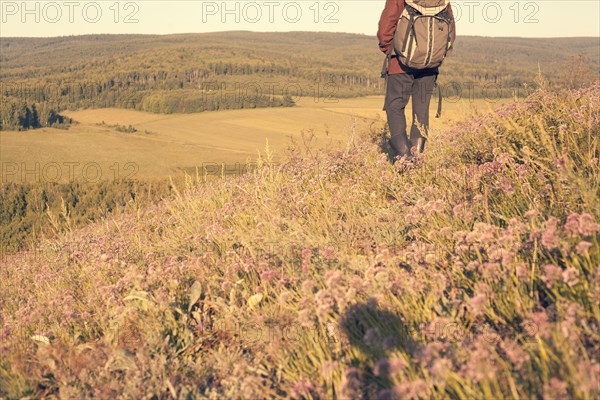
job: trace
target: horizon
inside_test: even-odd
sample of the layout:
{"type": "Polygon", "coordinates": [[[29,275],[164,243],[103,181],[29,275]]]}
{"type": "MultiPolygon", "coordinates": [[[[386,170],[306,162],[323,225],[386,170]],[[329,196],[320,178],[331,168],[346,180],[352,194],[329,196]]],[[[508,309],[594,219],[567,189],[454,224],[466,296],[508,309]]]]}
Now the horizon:
{"type": "MultiPolygon", "coordinates": [[[[17,37],[32,38],[114,34],[170,35],[238,31],[261,32],[328,32],[360,34],[374,36],[385,1],[354,0],[332,1],[303,0],[293,1],[250,1],[246,0],[204,1],[179,0],[170,2],[146,0],[132,2],[80,1],[70,2],[30,1],[0,1],[1,38],[17,37]]],[[[600,23],[597,17],[600,13],[600,3],[592,0],[579,0],[565,3],[554,0],[535,1],[452,1],[459,36],[542,38],[583,37],[600,38],[600,23]],[[578,21],[570,25],[564,21],[578,21]]]]}
{"type": "MultiPolygon", "coordinates": [[[[299,30],[285,31],[264,31],[242,30],[224,30],[222,31],[192,32],[160,33],[93,33],[71,34],[52,36],[0,36],[0,40],[13,39],[45,39],[62,38],[79,37],[102,36],[172,36],[199,35],[205,35],[223,33],[242,33],[265,34],[289,34],[293,33],[336,34],[345,34],[370,37],[376,37],[376,34],[371,34],[351,32],[343,32],[299,30]]],[[[597,39],[600,43],[600,37],[594,36],[535,36],[500,36],[470,35],[459,35],[459,37],[468,38],[514,39],[597,39]]]]}

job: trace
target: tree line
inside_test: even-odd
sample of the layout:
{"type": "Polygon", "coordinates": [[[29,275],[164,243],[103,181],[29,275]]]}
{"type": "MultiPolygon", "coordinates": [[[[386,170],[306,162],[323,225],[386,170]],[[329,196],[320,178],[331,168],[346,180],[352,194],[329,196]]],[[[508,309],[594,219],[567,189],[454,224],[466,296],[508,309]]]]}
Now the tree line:
{"type": "Polygon", "coordinates": [[[3,96],[0,106],[0,130],[25,130],[46,127],[60,127],[73,123],[72,119],[62,115],[46,103],[29,103],[25,100],[3,96]]]}

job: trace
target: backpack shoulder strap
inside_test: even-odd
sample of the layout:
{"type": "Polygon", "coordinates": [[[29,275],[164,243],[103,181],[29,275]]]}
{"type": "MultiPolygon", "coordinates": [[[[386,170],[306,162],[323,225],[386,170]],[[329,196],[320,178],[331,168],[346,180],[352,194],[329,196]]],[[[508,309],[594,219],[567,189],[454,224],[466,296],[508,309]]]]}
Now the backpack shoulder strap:
{"type": "Polygon", "coordinates": [[[415,9],[419,12],[424,15],[430,16],[435,15],[447,8],[450,3],[450,0],[405,0],[405,4],[415,9]]]}

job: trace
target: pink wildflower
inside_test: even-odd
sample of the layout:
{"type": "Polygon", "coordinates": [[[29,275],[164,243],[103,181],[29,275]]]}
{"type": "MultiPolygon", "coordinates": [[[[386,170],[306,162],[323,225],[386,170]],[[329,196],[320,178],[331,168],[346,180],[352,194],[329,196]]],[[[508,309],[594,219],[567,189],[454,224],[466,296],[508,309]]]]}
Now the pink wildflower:
{"type": "Polygon", "coordinates": [[[404,358],[391,357],[389,361],[389,372],[391,376],[397,375],[401,373],[402,371],[408,367],[408,364],[404,358]]]}
{"type": "Polygon", "coordinates": [[[570,287],[572,287],[576,285],[579,281],[579,272],[577,269],[573,268],[568,268],[562,272],[562,280],[570,287]]]}
{"type": "Polygon", "coordinates": [[[298,316],[298,320],[301,326],[305,328],[312,328],[314,324],[314,319],[313,315],[310,310],[306,309],[304,309],[299,311],[298,316]]]}
{"type": "Polygon", "coordinates": [[[332,310],[334,306],[334,299],[330,291],[325,289],[318,291],[315,296],[315,300],[317,304],[317,314],[319,317],[323,317],[329,314],[332,310]]]}
{"type": "Polygon", "coordinates": [[[292,389],[291,393],[294,398],[302,398],[313,397],[309,394],[314,390],[314,384],[307,380],[298,380],[292,389]]]}
{"type": "Polygon", "coordinates": [[[263,272],[261,275],[261,280],[267,282],[268,282],[275,276],[276,272],[275,270],[270,270],[263,272]]]}
{"type": "Polygon", "coordinates": [[[513,340],[504,339],[500,344],[502,349],[511,363],[513,363],[518,370],[521,370],[530,359],[529,355],[520,344],[513,340]]]}
{"type": "Polygon", "coordinates": [[[493,378],[497,372],[496,362],[492,356],[491,356],[489,343],[484,336],[479,336],[474,344],[474,348],[470,349],[470,359],[462,366],[461,371],[468,378],[478,382],[487,379],[493,378]]]}
{"type": "Polygon", "coordinates": [[[326,362],[322,365],[321,372],[322,377],[326,379],[330,378],[335,370],[338,366],[338,362],[336,361],[332,361],[334,362],[326,362]]]}
{"type": "Polygon", "coordinates": [[[329,260],[333,258],[335,251],[335,250],[332,246],[328,246],[321,250],[321,254],[322,256],[325,260],[329,260]]]}
{"type": "Polygon", "coordinates": [[[427,366],[431,365],[434,361],[440,357],[440,353],[444,350],[444,346],[440,341],[431,342],[426,344],[425,348],[421,357],[421,361],[422,365],[427,366]]]}
{"type": "Polygon", "coordinates": [[[565,158],[564,156],[560,156],[555,160],[555,164],[557,168],[561,169],[565,167],[565,158]]]}
{"type": "Polygon", "coordinates": [[[579,232],[579,215],[575,213],[568,215],[566,222],[564,226],[564,228],[568,236],[573,237],[574,237],[578,236],[579,232]]]}
{"type": "Polygon", "coordinates": [[[452,234],[453,233],[452,228],[446,226],[446,227],[441,228],[438,232],[439,236],[443,238],[450,237],[452,234]]]}
{"type": "Polygon", "coordinates": [[[540,279],[545,283],[548,288],[552,288],[556,282],[561,280],[562,276],[562,269],[555,265],[550,264],[543,267],[543,274],[540,279]]]}
{"type": "Polygon", "coordinates": [[[564,399],[568,398],[568,383],[561,380],[557,378],[551,378],[550,382],[544,385],[544,399],[553,400],[564,399]]]}
{"type": "Polygon", "coordinates": [[[279,299],[282,304],[284,304],[291,300],[292,296],[292,292],[288,291],[283,291],[281,294],[279,299]]]}
{"type": "Polygon", "coordinates": [[[302,257],[302,270],[303,274],[308,274],[310,270],[312,253],[312,250],[308,248],[304,248],[301,253],[302,257]]]}
{"type": "Polygon", "coordinates": [[[595,223],[592,216],[586,213],[581,215],[579,221],[579,232],[584,236],[591,236],[596,232],[600,232],[600,224],[595,223]]]}
{"type": "Polygon", "coordinates": [[[587,241],[580,241],[577,245],[576,247],[576,251],[578,255],[583,256],[587,255],[589,249],[590,249],[592,245],[593,244],[587,241]]]}
{"type": "Polygon", "coordinates": [[[574,237],[579,235],[586,236],[591,236],[596,232],[600,231],[600,224],[595,223],[592,216],[587,213],[581,215],[574,213],[569,215],[566,222],[564,226],[565,230],[569,236],[574,237]]]}
{"type": "Polygon", "coordinates": [[[361,386],[360,373],[356,368],[352,367],[345,371],[344,378],[342,385],[341,391],[344,398],[361,398],[361,386]]]}
{"type": "Polygon", "coordinates": [[[477,271],[480,265],[480,262],[476,260],[472,261],[471,261],[466,265],[465,269],[469,271],[477,271]]]}
{"type": "Polygon", "coordinates": [[[499,180],[499,188],[509,196],[515,193],[515,188],[513,183],[510,178],[509,178],[505,176],[499,180]]]}
{"type": "Polygon", "coordinates": [[[516,267],[516,272],[518,277],[521,278],[527,277],[529,275],[529,271],[526,264],[524,263],[519,263],[516,267]]]}
{"type": "Polygon", "coordinates": [[[446,377],[453,369],[452,363],[449,359],[445,358],[439,358],[434,361],[432,366],[430,370],[432,375],[436,381],[436,385],[443,385],[446,377]]]}
{"type": "Polygon", "coordinates": [[[310,280],[305,280],[302,284],[301,289],[303,293],[303,294],[308,295],[313,293],[313,289],[315,288],[315,283],[314,281],[309,279],[310,280]]]}
{"type": "Polygon", "coordinates": [[[337,270],[332,270],[334,271],[327,271],[324,277],[324,281],[326,285],[326,287],[330,288],[334,288],[340,284],[343,280],[343,274],[341,271],[337,270]]]}
{"type": "Polygon", "coordinates": [[[432,212],[443,212],[445,208],[445,202],[442,200],[438,199],[434,201],[430,204],[432,212]]]}
{"type": "Polygon", "coordinates": [[[483,264],[482,269],[482,273],[483,277],[492,281],[497,281],[500,279],[501,275],[501,266],[499,263],[493,262],[487,262],[483,264]]]}
{"type": "Polygon", "coordinates": [[[399,398],[404,399],[420,399],[429,397],[430,390],[429,386],[426,381],[422,379],[418,379],[411,382],[403,383],[396,385],[394,389],[399,398]]]}
{"type": "Polygon", "coordinates": [[[558,231],[558,227],[559,219],[555,217],[550,217],[546,223],[546,228],[542,235],[541,242],[543,246],[550,250],[558,247],[559,241],[558,231]]]}
{"type": "Polygon", "coordinates": [[[533,209],[534,210],[530,210],[525,213],[524,217],[528,219],[534,219],[534,218],[539,216],[540,214],[541,213],[537,210],[533,209]]]}
{"type": "Polygon", "coordinates": [[[586,393],[592,393],[597,392],[598,388],[598,376],[600,376],[600,365],[598,362],[585,360],[579,365],[575,368],[577,377],[577,382],[579,382],[578,389],[585,394],[586,393]]]}
{"type": "Polygon", "coordinates": [[[475,296],[469,301],[469,307],[474,315],[477,316],[482,315],[487,302],[487,296],[484,294],[479,294],[475,296]]]}
{"type": "Polygon", "coordinates": [[[534,312],[530,314],[530,318],[522,323],[524,331],[528,337],[528,339],[531,339],[537,335],[541,336],[542,338],[549,339],[551,332],[551,325],[549,321],[548,315],[544,311],[540,312],[534,312]]]}

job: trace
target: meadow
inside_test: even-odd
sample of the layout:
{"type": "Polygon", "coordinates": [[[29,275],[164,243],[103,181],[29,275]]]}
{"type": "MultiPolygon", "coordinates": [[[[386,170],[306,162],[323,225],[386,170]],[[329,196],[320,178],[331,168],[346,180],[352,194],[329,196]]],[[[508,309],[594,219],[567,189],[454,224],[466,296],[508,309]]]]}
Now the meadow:
{"type": "MultiPolygon", "coordinates": [[[[364,99],[358,112],[351,102],[324,109],[310,106],[286,109],[269,123],[256,113],[186,115],[183,126],[171,128],[167,117],[108,110],[72,112],[82,123],[74,129],[89,129],[88,138],[62,138],[80,149],[104,139],[114,143],[115,153],[130,160],[141,155],[118,150],[126,142],[129,149],[164,146],[167,155],[153,162],[169,165],[170,147],[185,146],[221,157],[244,138],[237,129],[246,123],[262,133],[238,155],[250,157],[259,147],[251,173],[209,181],[191,175],[161,202],[119,214],[39,243],[35,249],[4,257],[0,277],[0,398],[77,398],[218,399],[222,398],[383,399],[599,398],[600,365],[600,173],[600,82],[587,88],[557,92],[542,86],[525,101],[505,104],[492,113],[479,111],[433,130],[426,153],[416,161],[391,164],[381,144],[388,134],[383,119],[353,120],[353,112],[369,118],[380,109],[380,99],[364,99]],[[222,119],[217,148],[206,148],[206,138],[189,134],[205,127],[209,118],[222,119]],[[282,147],[284,137],[299,130],[288,125],[291,118],[301,119],[317,133],[282,147]],[[107,125],[135,125],[134,135],[93,126],[101,118],[107,125]],[[136,135],[151,130],[160,142],[136,135]]],[[[198,158],[181,156],[179,166],[196,166],[198,158]]]]}
{"type": "MultiPolygon", "coordinates": [[[[64,111],[65,115],[78,122],[67,129],[43,128],[24,132],[6,131],[1,134],[0,158],[3,163],[2,182],[33,182],[42,180],[67,181],[77,178],[98,181],[103,179],[168,177],[182,171],[192,174],[206,166],[209,174],[214,174],[222,163],[232,173],[241,174],[247,164],[254,164],[256,156],[266,143],[278,154],[291,144],[291,138],[300,141],[303,134],[313,134],[318,147],[338,147],[344,143],[356,127],[373,124],[385,119],[382,95],[348,99],[320,99],[312,97],[298,98],[296,108],[269,108],[246,110],[229,110],[190,114],[159,114],[115,108],[64,111]],[[118,127],[131,126],[137,130],[132,133],[119,131],[118,127]]],[[[508,100],[487,101],[483,99],[447,99],[444,104],[443,119],[434,119],[436,104],[432,102],[432,129],[442,129],[450,123],[466,116],[475,109],[488,110],[508,100]]],[[[409,105],[406,114],[412,113],[409,105]]]]}

